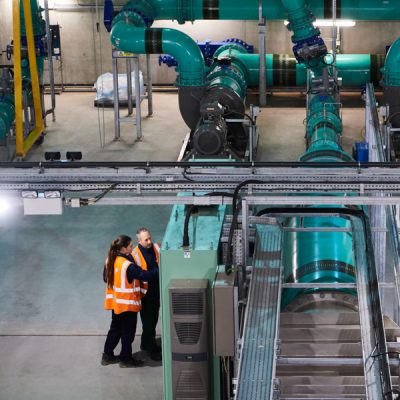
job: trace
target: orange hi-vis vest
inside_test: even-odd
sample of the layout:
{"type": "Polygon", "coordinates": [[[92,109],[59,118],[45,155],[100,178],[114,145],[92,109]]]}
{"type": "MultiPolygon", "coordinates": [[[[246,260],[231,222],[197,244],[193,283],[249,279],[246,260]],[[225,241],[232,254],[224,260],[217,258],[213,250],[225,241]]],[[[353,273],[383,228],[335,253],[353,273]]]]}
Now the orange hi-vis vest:
{"type": "Polygon", "coordinates": [[[138,312],[142,309],[141,301],[140,286],[140,281],[135,279],[130,284],[128,281],[126,272],[131,262],[125,258],[118,255],[114,263],[114,283],[113,288],[106,287],[106,297],[104,307],[107,310],[113,310],[115,314],[120,314],[127,311],[138,312]]]}
{"type": "MultiPolygon", "coordinates": [[[[132,255],[137,265],[146,271],[148,270],[146,261],[145,260],[138,246],[136,246],[133,250],[132,255]]],[[[148,282],[142,281],[140,281],[141,291],[141,298],[143,298],[147,292],[148,288],[148,282]]],[[[159,244],[155,243],[153,243],[153,247],[155,252],[157,264],[159,265],[159,258],[160,248],[159,244]]]]}

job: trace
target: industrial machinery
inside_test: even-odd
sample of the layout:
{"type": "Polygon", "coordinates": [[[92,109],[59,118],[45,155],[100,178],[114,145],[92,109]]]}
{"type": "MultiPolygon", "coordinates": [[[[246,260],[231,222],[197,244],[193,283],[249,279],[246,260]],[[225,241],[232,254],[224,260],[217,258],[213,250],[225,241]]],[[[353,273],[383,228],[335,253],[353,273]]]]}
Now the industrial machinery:
{"type": "MultiPolygon", "coordinates": [[[[398,372],[399,326],[392,320],[399,311],[383,316],[382,283],[399,292],[398,274],[400,270],[399,238],[391,207],[400,190],[399,171],[386,162],[377,119],[373,85],[366,84],[367,136],[372,160],[378,164],[358,164],[341,147],[342,123],[338,73],[340,59],[333,54],[331,62],[318,28],[313,26],[314,16],[303,0],[264,1],[260,3],[268,18],[282,18],[285,10],[288,16],[295,58],[307,76],[306,150],[295,163],[230,162],[227,158],[244,160],[247,149],[254,150],[244,120],[254,125],[254,118],[245,114],[245,97],[256,58],[238,43],[232,43],[219,47],[208,70],[197,44],[183,33],[170,29],[150,28],[155,19],[176,19],[181,23],[198,19],[258,19],[259,1],[187,2],[132,0],[110,19],[112,44],[120,50],[141,54],[170,54],[177,60],[180,113],[192,132],[189,161],[156,165],[149,163],[114,163],[108,170],[104,164],[94,171],[90,163],[74,163],[73,173],[64,165],[23,164],[33,170],[24,171],[24,183],[44,190],[57,184],[70,194],[62,200],[73,207],[101,204],[174,204],[162,244],[160,276],[161,280],[164,400],[322,399],[353,398],[375,400],[394,400],[399,390],[393,379],[398,372]],[[392,283],[385,280],[386,234],[391,238],[393,272],[392,283]],[[101,191],[95,198],[77,198],[76,190],[101,191]],[[130,195],[104,199],[105,194],[118,191],[118,184],[130,195]],[[166,192],[174,194],[167,199],[161,197],[166,192]]],[[[366,1],[362,8],[354,8],[352,2],[343,2],[340,15],[367,19],[388,18],[400,10],[398,2],[366,1]]],[[[0,173],[0,186],[9,190],[23,190],[11,179],[22,179],[14,169],[0,173]]],[[[316,16],[336,13],[336,7],[328,7],[328,3],[312,0],[316,16]]]]}
{"type": "Polygon", "coordinates": [[[39,5],[37,0],[13,2],[13,13],[14,23],[13,42],[7,48],[5,52],[8,60],[14,59],[14,65],[1,65],[0,94],[0,139],[4,144],[8,144],[11,130],[15,132],[16,142],[16,148],[15,153],[17,157],[23,158],[34,143],[41,143],[43,139],[44,127],[43,120],[47,114],[52,114],[55,121],[55,109],[54,80],[51,67],[49,71],[52,89],[52,106],[50,110],[44,111],[43,88],[43,73],[45,56],[49,59],[49,65],[53,56],[59,57],[59,32],[58,25],[53,26],[51,31],[48,18],[48,11],[46,7],[46,23],[42,16],[43,9],[39,5]]]}

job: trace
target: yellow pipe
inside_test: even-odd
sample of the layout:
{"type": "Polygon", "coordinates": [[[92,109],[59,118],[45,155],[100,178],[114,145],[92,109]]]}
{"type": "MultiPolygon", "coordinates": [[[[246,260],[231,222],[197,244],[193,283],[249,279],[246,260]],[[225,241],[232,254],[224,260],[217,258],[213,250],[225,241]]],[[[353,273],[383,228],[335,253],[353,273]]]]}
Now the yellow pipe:
{"type": "Polygon", "coordinates": [[[21,56],[20,24],[20,0],[13,0],[13,33],[14,55],[14,91],[15,111],[16,119],[15,117],[16,133],[16,155],[21,157],[24,155],[23,144],[23,124],[22,117],[23,113],[22,106],[22,79],[21,56]]]}
{"type": "MultiPolygon", "coordinates": [[[[29,62],[31,78],[33,102],[34,103],[35,123],[36,126],[34,131],[30,134],[24,144],[24,156],[33,144],[35,140],[32,140],[34,132],[38,130],[42,133],[44,129],[42,113],[41,99],[39,81],[37,66],[36,55],[32,22],[32,16],[30,0],[23,0],[23,5],[25,24],[27,41],[29,62]]],[[[37,132],[35,136],[38,136],[37,132]]]]}

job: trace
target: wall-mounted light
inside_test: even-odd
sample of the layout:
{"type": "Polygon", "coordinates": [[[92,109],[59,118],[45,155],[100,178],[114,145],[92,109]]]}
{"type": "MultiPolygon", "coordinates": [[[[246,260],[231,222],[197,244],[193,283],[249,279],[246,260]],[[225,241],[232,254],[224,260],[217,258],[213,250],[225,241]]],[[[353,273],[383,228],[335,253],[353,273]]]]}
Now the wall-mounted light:
{"type": "MultiPolygon", "coordinates": [[[[337,19],[335,25],[338,27],[353,27],[356,25],[356,21],[347,19],[337,19]]],[[[323,27],[332,27],[333,25],[333,20],[331,19],[318,19],[312,23],[314,26],[323,27]]],[[[289,23],[289,21],[285,20],[284,24],[286,27],[289,23]]]]}

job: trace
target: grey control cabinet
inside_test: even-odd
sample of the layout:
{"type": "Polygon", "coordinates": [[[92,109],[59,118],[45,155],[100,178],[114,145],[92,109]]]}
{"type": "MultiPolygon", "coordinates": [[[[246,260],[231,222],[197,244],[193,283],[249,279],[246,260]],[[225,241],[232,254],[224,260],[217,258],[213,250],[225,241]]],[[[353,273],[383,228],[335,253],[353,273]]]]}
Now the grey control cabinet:
{"type": "Polygon", "coordinates": [[[208,340],[207,307],[207,294],[208,280],[172,280],[169,287],[171,326],[172,377],[173,393],[173,400],[187,400],[191,399],[202,400],[206,400],[210,399],[209,376],[209,370],[208,366],[209,360],[208,350],[209,346],[208,340]]]}

